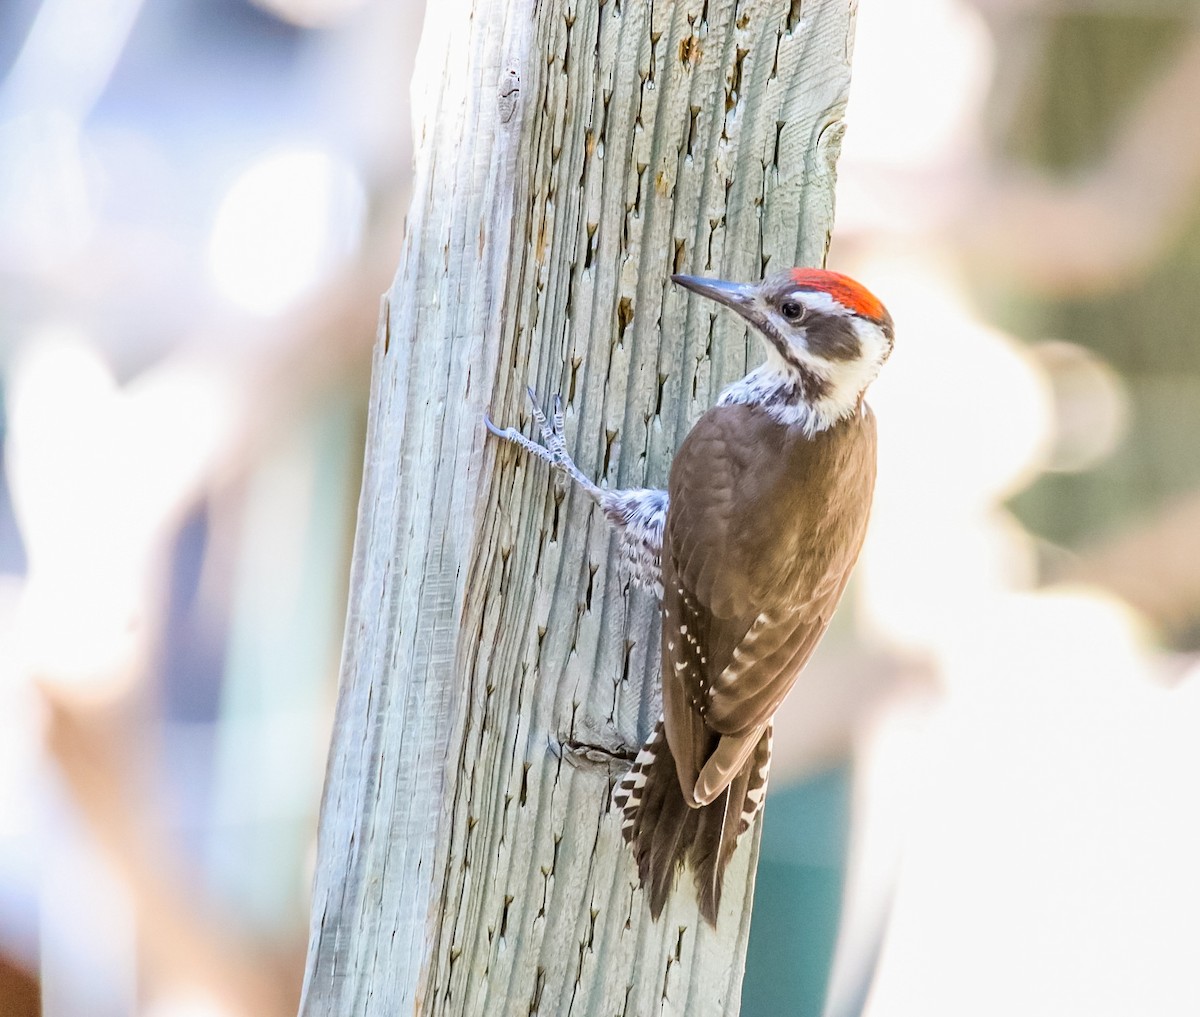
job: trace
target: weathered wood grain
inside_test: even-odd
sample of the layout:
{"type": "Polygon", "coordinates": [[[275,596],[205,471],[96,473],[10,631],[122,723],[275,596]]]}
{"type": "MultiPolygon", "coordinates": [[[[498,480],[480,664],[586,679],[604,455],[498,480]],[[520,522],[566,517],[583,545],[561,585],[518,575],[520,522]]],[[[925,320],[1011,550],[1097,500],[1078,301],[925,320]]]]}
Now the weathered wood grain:
{"type": "Polygon", "coordinates": [[[553,750],[562,736],[607,746],[638,743],[657,714],[657,621],[653,600],[622,585],[604,522],[586,501],[484,435],[484,409],[506,424],[529,420],[523,388],[564,395],[569,440],[581,468],[611,485],[663,485],[674,448],[720,387],[760,357],[736,322],[669,286],[672,270],[756,279],[766,268],[822,262],[832,222],[833,169],[841,137],[854,4],[848,0],[525,2],[443,0],[431,5],[415,83],[418,159],[406,247],[381,320],[338,710],[321,823],[303,1015],[490,1014],[612,1015],[737,1013],[758,834],[746,839],[730,868],[718,932],[699,923],[688,882],[653,924],[608,804],[608,774],[569,766],[553,750]]]}

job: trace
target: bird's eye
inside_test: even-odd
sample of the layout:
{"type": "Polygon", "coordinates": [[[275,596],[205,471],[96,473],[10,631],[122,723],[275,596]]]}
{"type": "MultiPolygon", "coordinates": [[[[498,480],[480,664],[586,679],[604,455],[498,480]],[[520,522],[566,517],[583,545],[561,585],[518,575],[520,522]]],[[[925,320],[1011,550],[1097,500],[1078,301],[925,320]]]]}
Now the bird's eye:
{"type": "Polygon", "coordinates": [[[793,301],[786,301],[781,304],[780,310],[782,314],[787,320],[795,322],[803,318],[805,309],[800,303],[793,301]]]}

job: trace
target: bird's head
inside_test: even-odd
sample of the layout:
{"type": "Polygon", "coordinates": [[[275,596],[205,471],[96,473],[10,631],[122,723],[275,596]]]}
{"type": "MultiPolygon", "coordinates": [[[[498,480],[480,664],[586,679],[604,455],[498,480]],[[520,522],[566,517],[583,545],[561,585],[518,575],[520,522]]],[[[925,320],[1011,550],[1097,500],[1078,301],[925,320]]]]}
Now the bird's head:
{"type": "Polygon", "coordinates": [[[767,343],[768,362],[764,369],[797,378],[805,401],[836,419],[852,411],[890,353],[894,337],[892,319],[880,301],[858,282],[840,273],[819,269],[798,268],[772,275],[756,283],[737,283],[683,275],[671,277],[676,284],[732,308],[752,325],[767,343]]]}

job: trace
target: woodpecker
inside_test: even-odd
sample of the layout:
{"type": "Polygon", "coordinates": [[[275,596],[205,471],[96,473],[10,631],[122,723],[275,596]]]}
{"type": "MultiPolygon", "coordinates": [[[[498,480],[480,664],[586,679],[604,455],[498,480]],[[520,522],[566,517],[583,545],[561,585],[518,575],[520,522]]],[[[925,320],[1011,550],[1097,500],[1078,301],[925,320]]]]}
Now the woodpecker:
{"type": "Polygon", "coordinates": [[[577,468],[566,451],[560,402],[547,420],[530,390],[542,444],[484,418],[489,430],[560,469],[596,501],[619,533],[622,560],[632,579],[660,592],[663,715],[611,796],[656,921],[683,865],[692,869],[701,914],[715,927],[725,870],[739,839],[762,809],[771,757],[773,716],[817,646],[845,589],[865,536],[876,472],[876,424],[863,396],[893,348],[893,321],[880,301],[852,278],[832,271],[798,268],[746,284],[674,274],[673,283],[739,313],[766,343],[766,362],[729,387],[691,429],[673,459],[667,489],[601,490],[577,468]]]}

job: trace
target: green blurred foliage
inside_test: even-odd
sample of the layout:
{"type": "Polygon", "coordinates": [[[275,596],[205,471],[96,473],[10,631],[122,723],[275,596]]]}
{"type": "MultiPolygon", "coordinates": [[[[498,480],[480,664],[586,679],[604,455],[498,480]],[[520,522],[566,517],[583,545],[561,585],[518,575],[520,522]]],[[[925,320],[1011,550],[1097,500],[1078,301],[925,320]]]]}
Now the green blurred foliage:
{"type": "MultiPolygon", "coordinates": [[[[1121,443],[1107,459],[1082,473],[1046,473],[1010,504],[1030,531],[1068,549],[1080,550],[1104,541],[1148,518],[1174,498],[1200,489],[1200,456],[1195,447],[1200,430],[1200,196],[1196,197],[1190,215],[1147,272],[1103,293],[1054,297],[1010,291],[989,294],[989,314],[999,325],[1030,340],[1063,339],[1095,351],[1121,375],[1129,401],[1129,421],[1121,443]]],[[[1029,92],[1020,98],[1002,145],[1007,156],[1064,178],[1077,177],[1105,158],[1116,136],[1156,76],[1176,55],[1190,22],[1179,16],[1155,16],[1151,13],[1124,16],[1070,15],[1049,22],[1038,72],[1029,76],[1029,92]]],[[[1146,158],[1172,158],[1169,135],[1160,151],[1146,158]]]]}

